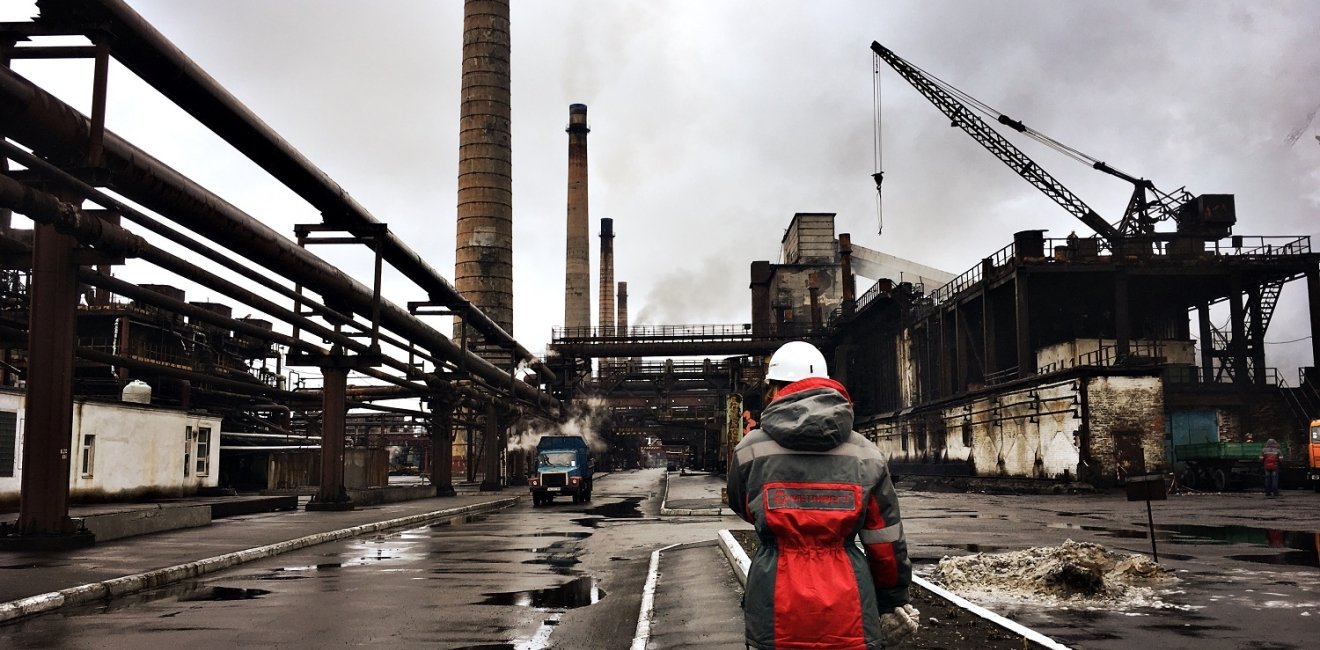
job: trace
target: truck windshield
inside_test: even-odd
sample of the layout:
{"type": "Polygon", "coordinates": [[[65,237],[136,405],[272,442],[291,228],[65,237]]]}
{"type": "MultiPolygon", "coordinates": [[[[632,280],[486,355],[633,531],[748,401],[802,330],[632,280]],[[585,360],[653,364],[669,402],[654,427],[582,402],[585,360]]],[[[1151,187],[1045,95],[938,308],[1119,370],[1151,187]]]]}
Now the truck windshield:
{"type": "Polygon", "coordinates": [[[538,462],[540,466],[567,466],[572,467],[576,466],[576,454],[573,452],[548,452],[540,455],[538,462]]]}
{"type": "Polygon", "coordinates": [[[1314,443],[1320,443],[1320,425],[1312,426],[1310,431],[1311,437],[1311,441],[1314,443]]]}

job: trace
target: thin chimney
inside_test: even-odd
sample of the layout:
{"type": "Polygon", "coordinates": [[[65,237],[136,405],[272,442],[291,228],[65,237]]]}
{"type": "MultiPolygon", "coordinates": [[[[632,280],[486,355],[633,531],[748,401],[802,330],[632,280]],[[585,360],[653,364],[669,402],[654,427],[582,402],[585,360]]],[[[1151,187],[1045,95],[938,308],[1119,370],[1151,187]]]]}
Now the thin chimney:
{"type": "Polygon", "coordinates": [[[612,336],[614,332],[615,307],[614,302],[614,250],[613,243],[614,235],[612,218],[601,218],[600,248],[599,305],[598,314],[599,336],[612,336]]]}
{"type": "Polygon", "coordinates": [[[585,329],[590,327],[590,291],[587,156],[587,136],[589,132],[586,115],[587,106],[583,104],[572,104],[569,108],[569,123],[566,130],[569,135],[568,164],[566,266],[564,327],[570,329],[585,329]]]}

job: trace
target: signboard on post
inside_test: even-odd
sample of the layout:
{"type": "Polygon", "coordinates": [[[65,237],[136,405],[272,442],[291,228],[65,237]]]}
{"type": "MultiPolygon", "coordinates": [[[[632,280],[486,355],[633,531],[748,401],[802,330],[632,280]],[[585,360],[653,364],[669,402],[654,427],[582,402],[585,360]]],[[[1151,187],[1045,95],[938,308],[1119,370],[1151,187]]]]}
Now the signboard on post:
{"type": "Polygon", "coordinates": [[[1128,477],[1125,482],[1127,501],[1145,501],[1148,517],[1148,523],[1149,533],[1152,544],[1152,553],[1154,561],[1158,564],[1158,556],[1153,524],[1153,516],[1150,501],[1155,500],[1167,500],[1168,494],[1164,476],[1159,474],[1128,477]]]}

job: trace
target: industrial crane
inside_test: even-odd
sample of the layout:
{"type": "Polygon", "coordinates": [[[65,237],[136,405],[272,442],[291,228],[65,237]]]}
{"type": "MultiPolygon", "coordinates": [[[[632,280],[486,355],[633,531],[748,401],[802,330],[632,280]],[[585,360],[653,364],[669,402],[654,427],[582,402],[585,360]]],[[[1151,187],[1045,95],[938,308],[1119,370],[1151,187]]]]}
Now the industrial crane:
{"type": "MultiPolygon", "coordinates": [[[[1063,207],[1117,249],[1121,241],[1143,238],[1154,234],[1154,222],[1172,218],[1177,223],[1178,234],[1204,239],[1215,239],[1228,235],[1235,220],[1232,195],[1205,195],[1193,198],[1184,188],[1168,193],[1158,190],[1151,181],[1129,175],[1083,153],[1049,138],[1018,121],[1001,114],[905,60],[877,42],[870,47],[877,58],[884,61],[946,115],[954,126],[959,127],[1030,183],[1063,207]],[[978,116],[958,96],[962,97],[987,114],[993,113],[999,123],[1037,139],[1098,170],[1132,183],[1135,188],[1119,226],[1112,225],[978,116]]],[[[882,178],[882,172],[877,172],[874,176],[878,188],[882,178]]]]}

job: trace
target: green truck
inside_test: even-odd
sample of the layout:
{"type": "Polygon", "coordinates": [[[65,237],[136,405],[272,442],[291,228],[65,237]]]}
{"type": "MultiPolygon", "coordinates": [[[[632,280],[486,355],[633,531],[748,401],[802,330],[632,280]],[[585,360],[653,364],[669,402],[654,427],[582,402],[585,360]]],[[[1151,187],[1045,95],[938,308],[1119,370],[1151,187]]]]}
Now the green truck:
{"type": "Polygon", "coordinates": [[[1265,442],[1210,442],[1179,445],[1174,446],[1174,463],[1183,466],[1177,477],[1182,486],[1200,490],[1219,491],[1242,489],[1250,482],[1264,475],[1260,458],[1265,442]]]}

